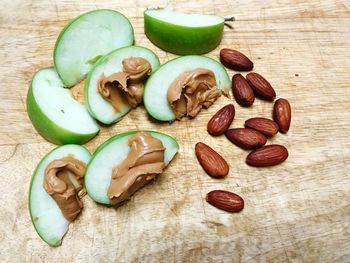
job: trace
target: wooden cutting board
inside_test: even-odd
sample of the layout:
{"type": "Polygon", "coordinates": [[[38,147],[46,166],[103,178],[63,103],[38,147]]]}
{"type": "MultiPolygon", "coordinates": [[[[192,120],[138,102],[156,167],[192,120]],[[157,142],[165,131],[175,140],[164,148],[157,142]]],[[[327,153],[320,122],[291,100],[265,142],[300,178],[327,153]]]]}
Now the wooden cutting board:
{"type": "MultiPolygon", "coordinates": [[[[0,122],[0,178],[1,196],[0,257],[3,262],[245,262],[350,262],[350,32],[350,3],[344,0],[312,1],[285,0],[281,1],[242,1],[216,0],[192,1],[114,1],[2,0],[0,12],[0,122]],[[147,7],[164,6],[169,4],[178,10],[237,17],[232,30],[226,27],[221,46],[207,55],[217,60],[220,48],[228,47],[240,50],[253,59],[256,71],[265,76],[274,86],[278,97],[290,99],[293,117],[291,129],[287,135],[278,134],[268,143],[281,143],[289,149],[290,156],[286,162],[276,167],[260,169],[247,166],[244,161],[248,153],[232,145],[224,136],[213,138],[206,133],[206,123],[217,110],[229,103],[235,103],[236,117],[231,127],[241,127],[247,118],[258,116],[271,117],[272,104],[258,100],[248,109],[240,107],[233,100],[222,97],[208,110],[203,110],[195,120],[163,124],[152,121],[142,107],[132,111],[120,122],[110,127],[103,127],[100,134],[85,146],[92,152],[104,141],[117,133],[137,129],[157,130],[174,136],[180,144],[180,152],[156,183],[141,190],[126,204],[118,209],[108,208],[95,204],[87,196],[84,200],[85,209],[78,220],[71,225],[61,247],[51,248],[41,241],[31,224],[28,211],[28,191],[31,174],[42,157],[55,146],[47,142],[38,135],[28,119],[25,106],[27,89],[33,73],[40,68],[52,65],[53,46],[60,31],[68,21],[83,12],[98,8],[112,8],[125,14],[134,25],[136,44],[150,48],[156,52],[163,63],[176,56],[153,46],[143,33],[143,12],[147,7]],[[216,181],[205,174],[195,159],[194,144],[199,141],[209,144],[224,156],[231,166],[228,178],[216,181]],[[205,202],[205,193],[215,189],[226,189],[240,194],[245,200],[245,208],[240,214],[230,214],[216,209],[205,202]]],[[[81,85],[74,89],[75,96],[82,98],[81,85]]]]}

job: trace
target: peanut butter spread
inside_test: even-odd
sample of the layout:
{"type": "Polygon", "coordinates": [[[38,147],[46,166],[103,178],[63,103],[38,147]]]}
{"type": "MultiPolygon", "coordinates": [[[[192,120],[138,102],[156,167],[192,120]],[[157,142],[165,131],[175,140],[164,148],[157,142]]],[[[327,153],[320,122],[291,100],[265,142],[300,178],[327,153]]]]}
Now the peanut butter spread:
{"type": "Polygon", "coordinates": [[[216,86],[216,79],[214,73],[210,70],[202,68],[198,68],[191,71],[187,71],[179,75],[171,84],[168,90],[167,97],[169,103],[175,114],[177,119],[180,119],[185,116],[194,117],[201,111],[202,107],[209,108],[221,94],[219,89],[216,86]]]}
{"type": "Polygon", "coordinates": [[[111,181],[107,194],[111,201],[114,205],[122,202],[128,199],[139,189],[151,181],[155,179],[158,174],[161,174],[165,166],[164,161],[164,153],[165,149],[161,141],[144,132],[137,132],[134,136],[129,139],[128,143],[130,147],[130,150],[126,159],[120,164],[113,169],[111,181]]]}
{"type": "Polygon", "coordinates": [[[124,104],[127,103],[133,108],[142,102],[143,95],[144,91],[144,82],[147,77],[151,71],[151,66],[149,62],[145,59],[141,57],[130,57],[122,61],[123,68],[123,72],[118,72],[106,77],[102,74],[99,80],[98,87],[98,92],[102,95],[104,99],[111,103],[115,110],[119,112],[124,104]]]}
{"type": "Polygon", "coordinates": [[[82,184],[83,178],[85,174],[86,166],[82,161],[77,160],[70,156],[69,156],[53,161],[46,167],[45,171],[43,186],[47,193],[52,196],[55,201],[61,210],[65,218],[70,222],[74,221],[83,208],[83,205],[77,193],[82,189],[82,184]]]}

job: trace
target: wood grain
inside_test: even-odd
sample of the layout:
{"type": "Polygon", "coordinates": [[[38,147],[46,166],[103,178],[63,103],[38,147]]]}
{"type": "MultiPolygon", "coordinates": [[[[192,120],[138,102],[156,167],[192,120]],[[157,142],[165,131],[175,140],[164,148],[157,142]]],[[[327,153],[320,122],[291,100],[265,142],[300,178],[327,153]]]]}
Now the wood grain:
{"type": "MultiPolygon", "coordinates": [[[[239,262],[350,262],[350,51],[350,4],[347,0],[309,1],[292,0],[272,1],[243,1],[213,0],[195,1],[149,0],[113,1],[3,0],[0,12],[0,124],[0,172],[1,176],[0,257],[2,262],[239,262]],[[177,138],[181,148],[177,156],[156,183],[141,190],[125,205],[117,209],[109,209],[95,204],[88,197],[84,199],[85,209],[77,221],[72,225],[60,248],[51,248],[41,241],[31,224],[27,207],[30,177],[39,160],[55,146],[43,140],[36,132],[27,117],[25,103],[28,86],[34,72],[40,68],[52,65],[53,46],[61,29],[69,20],[83,12],[97,8],[113,8],[125,14],[134,25],[136,43],[153,49],[163,62],[175,57],[152,45],[143,33],[143,12],[146,7],[164,6],[169,4],[180,10],[237,17],[232,29],[226,28],[221,46],[207,55],[217,59],[221,47],[231,47],[246,53],[255,63],[255,70],[267,78],[277,91],[277,97],[289,98],[293,116],[291,128],[287,135],[278,134],[270,142],[283,144],[290,150],[290,157],[283,165],[262,169],[249,167],[243,162],[248,152],[231,145],[223,136],[215,139],[206,133],[206,124],[215,111],[232,101],[222,96],[209,110],[205,110],[194,120],[160,124],[150,120],[142,106],[134,110],[116,125],[102,129],[101,134],[86,145],[91,152],[105,140],[116,133],[133,129],[152,129],[167,133],[177,138]],[[215,180],[204,173],[194,157],[194,145],[198,140],[210,145],[227,159],[231,167],[229,175],[223,180],[215,180]],[[229,214],[208,205],[204,200],[206,193],[215,189],[231,190],[242,196],[247,204],[240,214],[229,214]]],[[[257,116],[271,117],[273,104],[257,100],[252,108],[246,109],[236,105],[236,117],[231,127],[242,127],[246,119],[257,116]]],[[[82,90],[80,85],[73,90],[81,98],[82,90]]]]}

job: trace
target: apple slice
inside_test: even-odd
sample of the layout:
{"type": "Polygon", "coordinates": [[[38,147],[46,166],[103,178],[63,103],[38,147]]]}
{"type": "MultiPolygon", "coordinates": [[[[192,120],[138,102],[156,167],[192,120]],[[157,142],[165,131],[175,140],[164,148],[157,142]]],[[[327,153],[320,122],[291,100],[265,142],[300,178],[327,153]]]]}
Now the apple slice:
{"type": "Polygon", "coordinates": [[[176,58],[162,65],[148,80],[145,87],[144,98],[144,104],[147,111],[154,118],[161,121],[171,121],[175,120],[175,115],[167,99],[167,91],[171,84],[181,73],[199,68],[205,68],[214,72],[218,88],[221,89],[224,93],[228,92],[231,86],[231,81],[224,67],[216,61],[210,58],[203,56],[190,55],[176,58]]]}
{"type": "Polygon", "coordinates": [[[131,47],[126,47],[115,50],[106,55],[98,61],[89,73],[85,82],[85,100],[90,114],[96,119],[105,124],[111,124],[121,119],[125,114],[129,112],[130,107],[127,103],[120,107],[121,109],[118,113],[110,103],[106,101],[98,91],[98,82],[101,76],[101,75],[108,76],[112,75],[114,73],[123,71],[122,61],[127,58],[134,57],[141,57],[147,60],[151,64],[152,72],[158,69],[160,63],[156,54],[147,48],[136,46],[129,46],[131,47]]]}
{"type": "Polygon", "coordinates": [[[85,13],[77,17],[64,27],[57,40],[54,51],[54,63],[57,71],[62,79],[65,86],[69,87],[74,85],[84,78],[96,61],[101,57],[111,51],[118,48],[132,45],[134,40],[134,35],[133,28],[128,19],[122,14],[114,10],[102,9],[85,13]]]}
{"type": "Polygon", "coordinates": [[[99,127],[83,105],[74,99],[70,90],[64,88],[62,82],[54,68],[45,68],[38,71],[33,77],[32,82],[28,91],[27,100],[27,110],[29,117],[39,134],[47,140],[56,144],[66,144],[70,143],[77,144],[82,144],[94,137],[99,132],[99,127]]]}
{"type": "Polygon", "coordinates": [[[46,192],[43,186],[44,175],[46,167],[53,161],[67,156],[68,155],[73,157],[87,164],[89,162],[91,155],[84,147],[77,145],[64,145],[57,148],[47,154],[40,162],[37,166],[32,176],[29,191],[29,210],[32,222],[41,239],[51,246],[57,246],[61,245],[62,239],[68,229],[69,222],[63,215],[59,207],[52,197],[46,192]]]}
{"type": "Polygon", "coordinates": [[[179,55],[200,54],[206,53],[216,48],[222,40],[224,24],[225,19],[222,17],[213,15],[191,14],[187,14],[173,11],[169,9],[149,9],[144,12],[144,23],[145,33],[152,43],[162,49],[179,55]]]}
{"type": "MultiPolygon", "coordinates": [[[[112,205],[107,195],[107,191],[110,184],[113,168],[120,164],[127,156],[130,149],[128,143],[128,139],[134,135],[137,131],[132,131],[119,134],[111,138],[98,147],[94,153],[92,158],[88,166],[84,180],[85,180],[85,185],[88,195],[96,202],[106,205],[112,205]]],[[[162,141],[165,150],[164,161],[167,166],[180,148],[175,139],[165,134],[153,131],[148,131],[152,136],[162,141]]]]}

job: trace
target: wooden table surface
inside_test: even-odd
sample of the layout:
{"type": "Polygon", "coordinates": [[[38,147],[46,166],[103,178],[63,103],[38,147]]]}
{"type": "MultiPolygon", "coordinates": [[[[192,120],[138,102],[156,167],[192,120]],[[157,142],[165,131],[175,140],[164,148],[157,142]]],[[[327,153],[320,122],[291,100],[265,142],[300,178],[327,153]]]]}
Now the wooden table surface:
{"type": "MultiPolygon", "coordinates": [[[[345,0],[311,1],[288,0],[276,1],[231,1],[227,0],[177,1],[116,1],[2,0],[0,11],[0,153],[0,192],[1,196],[0,233],[0,261],[5,262],[256,262],[350,262],[350,38],[350,2],[345,0]],[[278,134],[270,142],[283,144],[289,149],[290,157],[284,164],[275,167],[260,169],[247,166],[244,161],[247,153],[228,142],[224,136],[213,138],[206,133],[206,124],[213,112],[232,101],[236,108],[236,117],[231,127],[241,127],[247,118],[258,116],[271,117],[272,104],[258,99],[249,110],[239,106],[232,100],[222,97],[209,110],[205,110],[194,120],[160,124],[150,120],[142,106],[134,110],[116,125],[102,128],[100,134],[85,146],[91,151],[112,135],[134,129],[153,129],[173,135],[180,143],[180,152],[156,183],[141,190],[125,205],[117,209],[111,209],[96,204],[88,197],[84,198],[85,209],[79,219],[71,225],[61,247],[51,248],[39,239],[31,223],[28,210],[28,191],[31,174],[42,157],[55,146],[40,137],[31,124],[26,112],[26,94],[33,73],[40,68],[52,65],[52,53],[56,38],[66,22],[83,12],[98,8],[112,8],[125,14],[134,26],[136,44],[150,48],[156,52],[163,63],[176,56],[154,47],[143,33],[143,11],[148,7],[164,6],[169,4],[179,10],[237,17],[232,30],[226,27],[221,45],[207,55],[217,60],[220,48],[228,47],[240,50],[248,55],[255,62],[255,70],[265,76],[274,86],[278,97],[290,99],[293,117],[291,128],[287,135],[278,134]],[[223,180],[215,180],[205,174],[195,159],[194,143],[202,141],[212,146],[226,158],[230,165],[230,174],[223,180]],[[207,192],[215,189],[224,189],[236,192],[245,199],[246,206],[240,214],[229,214],[208,205],[204,199],[207,192]]],[[[77,97],[82,98],[82,90],[80,85],[72,90],[77,97]]]]}

